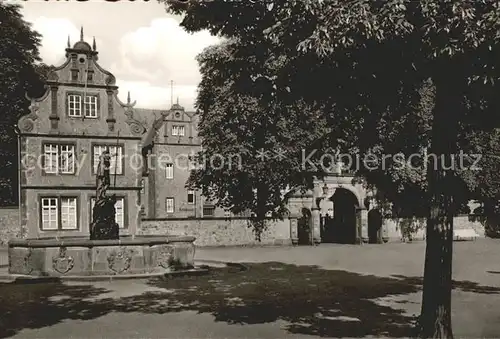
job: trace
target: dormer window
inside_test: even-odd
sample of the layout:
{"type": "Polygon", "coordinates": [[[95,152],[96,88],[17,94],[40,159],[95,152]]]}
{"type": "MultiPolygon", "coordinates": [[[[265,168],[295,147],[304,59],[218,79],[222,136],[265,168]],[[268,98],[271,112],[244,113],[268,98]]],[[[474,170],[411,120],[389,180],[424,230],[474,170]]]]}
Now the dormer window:
{"type": "Polygon", "coordinates": [[[82,112],[86,118],[98,118],[98,96],[90,94],[80,94],[72,93],[67,95],[68,109],[68,117],[82,117],[82,112]]]}
{"type": "Polygon", "coordinates": [[[172,136],[184,136],[185,134],[185,127],[183,126],[178,125],[174,125],[173,127],[172,125],[172,136]]]}

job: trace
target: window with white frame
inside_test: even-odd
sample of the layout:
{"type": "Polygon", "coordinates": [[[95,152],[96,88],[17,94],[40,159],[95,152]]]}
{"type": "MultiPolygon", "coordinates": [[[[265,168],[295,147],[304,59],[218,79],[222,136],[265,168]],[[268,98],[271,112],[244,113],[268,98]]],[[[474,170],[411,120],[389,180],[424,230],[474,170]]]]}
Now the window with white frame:
{"type": "Polygon", "coordinates": [[[174,198],[166,198],[166,213],[172,214],[172,212],[173,214],[175,209],[174,202],[174,198]]]}
{"type": "Polygon", "coordinates": [[[185,134],[185,127],[181,125],[173,125],[172,128],[172,135],[175,136],[184,136],[185,134]]]}
{"type": "Polygon", "coordinates": [[[92,118],[96,118],[98,117],[97,113],[98,105],[97,100],[97,96],[91,95],[86,95],[84,104],[85,108],[85,117],[92,118]]]}
{"type": "Polygon", "coordinates": [[[43,197],[41,200],[41,229],[45,231],[58,230],[78,230],[77,204],[77,197],[43,197]]]}
{"type": "Polygon", "coordinates": [[[75,174],[75,146],[68,144],[44,144],[43,167],[45,173],[50,173],[54,174],[58,173],[65,174],[75,174]]]}
{"type": "Polygon", "coordinates": [[[73,197],[74,198],[61,197],[60,202],[61,200],[61,228],[65,230],[74,230],[78,229],[77,216],[77,199],[73,197]]]}
{"type": "Polygon", "coordinates": [[[58,219],[58,198],[42,198],[41,201],[42,214],[41,218],[42,222],[42,227],[41,225],[42,230],[58,230],[59,226],[58,219]]]}
{"type": "Polygon", "coordinates": [[[98,118],[98,96],[90,94],[68,94],[68,117],[82,117],[82,111],[86,118],[98,118]]]}
{"type": "Polygon", "coordinates": [[[74,161],[75,153],[75,147],[72,145],[60,145],[60,156],[59,158],[60,162],[60,166],[59,166],[61,173],[68,174],[76,173],[75,172],[75,159],[74,161]]]}
{"type": "Polygon", "coordinates": [[[169,179],[173,179],[174,177],[174,168],[173,163],[170,163],[166,164],[166,178],[169,179]]]}
{"type": "Polygon", "coordinates": [[[110,175],[116,174],[120,175],[123,174],[123,147],[116,145],[93,145],[93,173],[96,173],[99,163],[100,157],[104,151],[108,151],[110,155],[110,175]]]}
{"type": "Polygon", "coordinates": [[[195,202],[195,194],[194,190],[188,190],[187,193],[187,200],[188,204],[194,204],[195,202]]]}
{"type": "Polygon", "coordinates": [[[44,171],[47,173],[58,173],[58,164],[59,146],[55,144],[48,144],[44,145],[44,171]]]}
{"type": "MultiPolygon", "coordinates": [[[[115,221],[119,226],[120,230],[121,229],[125,228],[125,220],[124,211],[125,199],[122,197],[117,197],[117,199],[114,208],[115,206],[115,221]]],[[[92,222],[93,218],[93,210],[95,203],[95,198],[93,197],[91,198],[90,209],[90,219],[92,222]]]]}
{"type": "Polygon", "coordinates": [[[69,94],[71,95],[68,95],[68,115],[71,117],[81,117],[82,111],[82,100],[80,95],[73,94],[69,94]]]}

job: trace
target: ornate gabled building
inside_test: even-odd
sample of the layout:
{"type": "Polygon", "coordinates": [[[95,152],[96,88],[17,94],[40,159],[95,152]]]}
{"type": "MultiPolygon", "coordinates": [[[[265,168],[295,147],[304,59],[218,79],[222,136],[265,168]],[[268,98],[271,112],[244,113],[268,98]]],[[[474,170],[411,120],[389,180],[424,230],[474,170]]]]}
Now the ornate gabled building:
{"type": "Polygon", "coordinates": [[[191,190],[186,187],[186,183],[194,166],[190,160],[201,148],[201,141],[197,129],[199,115],[195,112],[186,111],[177,101],[164,116],[164,123],[156,135],[153,149],[149,156],[148,170],[145,177],[146,189],[144,200],[145,218],[150,219],[178,219],[208,217],[224,217],[225,212],[204,199],[198,191],[191,190]]]}
{"type": "Polygon", "coordinates": [[[48,77],[45,94],[39,98],[31,98],[30,112],[18,121],[20,156],[20,209],[21,237],[34,238],[88,236],[96,185],[95,173],[100,154],[107,149],[111,154],[111,193],[118,196],[116,219],[120,226],[120,235],[133,235],[138,234],[141,218],[160,219],[164,218],[177,219],[223,216],[224,212],[205,202],[200,194],[185,187],[192,165],[189,158],[201,148],[201,141],[197,134],[198,115],[194,112],[188,112],[177,102],[168,110],[161,110],[136,108],[128,93],[127,102],[120,101],[115,76],[98,64],[98,53],[95,39],[91,45],[84,41],[82,28],[80,40],[72,46],[68,40],[65,63],[52,69],[48,77]],[[142,153],[147,132],[157,127],[154,137],[154,145],[146,159],[142,153]],[[159,126],[153,127],[154,122],[160,122],[159,126]]]}
{"type": "Polygon", "coordinates": [[[119,101],[115,77],[99,65],[95,39],[92,45],[84,41],[82,28],[80,41],[71,46],[69,39],[65,62],[51,71],[48,78],[45,94],[40,98],[31,99],[30,113],[18,121],[20,156],[20,208],[21,236],[30,238],[88,236],[96,182],[95,173],[100,154],[107,149],[112,155],[110,172],[112,177],[111,193],[118,196],[116,207],[120,233],[134,235],[140,220],[142,170],[137,168],[141,158],[141,140],[147,128],[135,112],[129,96],[126,103],[119,101]]]}
{"type": "Polygon", "coordinates": [[[188,190],[185,186],[192,167],[189,157],[194,155],[201,148],[201,141],[198,137],[197,133],[198,115],[194,112],[188,112],[177,102],[171,108],[166,116],[162,127],[157,134],[152,161],[153,166],[149,167],[148,178],[148,193],[146,216],[150,218],[159,218],[176,217],[180,218],[201,216],[197,207],[202,199],[193,191],[188,190]]]}

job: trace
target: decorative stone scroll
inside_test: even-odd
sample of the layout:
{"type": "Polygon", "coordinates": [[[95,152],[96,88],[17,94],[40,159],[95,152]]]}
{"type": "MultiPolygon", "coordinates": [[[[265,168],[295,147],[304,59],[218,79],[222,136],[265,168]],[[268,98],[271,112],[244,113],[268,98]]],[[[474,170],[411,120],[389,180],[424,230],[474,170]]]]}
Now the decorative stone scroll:
{"type": "Polygon", "coordinates": [[[18,128],[23,132],[30,132],[33,130],[34,126],[34,122],[38,119],[38,115],[37,114],[39,110],[39,107],[35,98],[32,98],[25,94],[25,98],[31,102],[30,107],[29,105],[30,112],[29,114],[21,117],[18,122],[18,128]]]}
{"type": "Polygon", "coordinates": [[[137,101],[131,102],[130,96],[130,92],[129,91],[127,98],[127,103],[121,103],[122,105],[125,109],[125,115],[127,118],[126,122],[129,126],[131,133],[136,136],[142,136],[146,131],[146,129],[141,122],[134,118],[134,111],[133,107],[135,106],[136,102],[137,101]]]}
{"type": "Polygon", "coordinates": [[[107,76],[105,79],[106,86],[107,85],[114,85],[116,84],[116,80],[115,76],[108,72],[106,72],[107,76]]]}

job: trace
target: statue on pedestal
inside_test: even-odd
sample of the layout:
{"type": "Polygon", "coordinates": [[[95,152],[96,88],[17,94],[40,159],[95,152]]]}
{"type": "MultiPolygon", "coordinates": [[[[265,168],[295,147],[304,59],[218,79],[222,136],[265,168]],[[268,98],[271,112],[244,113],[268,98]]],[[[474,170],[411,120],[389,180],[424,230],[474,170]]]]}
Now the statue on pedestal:
{"type": "Polygon", "coordinates": [[[96,197],[92,215],[92,221],[90,227],[90,240],[110,240],[119,239],[119,227],[115,219],[115,209],[116,197],[115,195],[107,196],[106,192],[110,185],[110,155],[108,151],[104,151],[100,157],[96,175],[96,197]]]}

